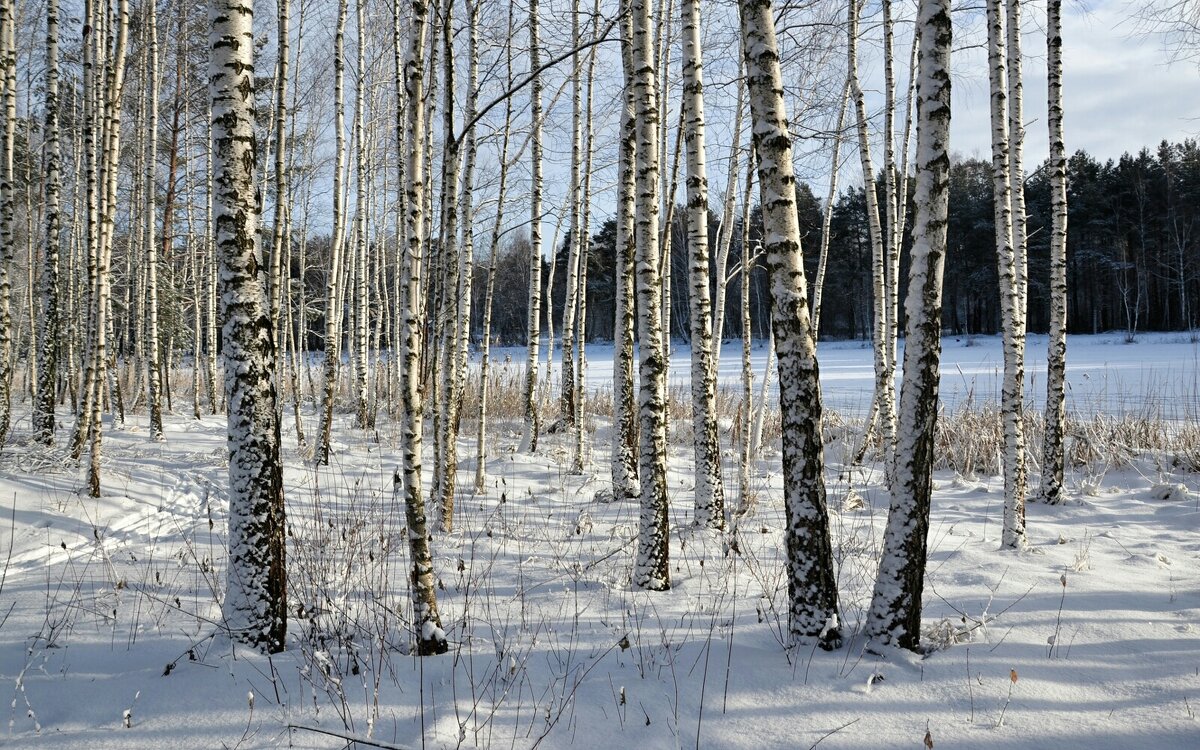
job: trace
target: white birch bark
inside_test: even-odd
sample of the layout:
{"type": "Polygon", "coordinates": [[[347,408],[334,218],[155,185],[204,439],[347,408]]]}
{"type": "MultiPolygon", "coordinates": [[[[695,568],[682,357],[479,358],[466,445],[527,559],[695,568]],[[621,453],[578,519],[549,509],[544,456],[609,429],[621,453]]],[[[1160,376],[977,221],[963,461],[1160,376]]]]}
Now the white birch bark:
{"type": "Polygon", "coordinates": [[[570,247],[568,253],[563,312],[560,417],[563,426],[573,428],[575,420],[575,319],[578,303],[579,288],[580,250],[584,243],[581,233],[581,178],[583,154],[583,139],[582,82],[578,48],[581,40],[579,18],[580,13],[579,0],[573,0],[571,16],[572,45],[575,49],[572,58],[572,134],[571,157],[568,191],[570,223],[570,247]]]}
{"type": "Polygon", "coordinates": [[[400,436],[401,468],[393,476],[395,491],[404,497],[411,560],[410,581],[414,610],[413,623],[416,639],[416,652],[421,655],[446,653],[448,645],[438,612],[436,590],[424,503],[422,497],[422,423],[424,403],[421,388],[421,348],[423,321],[421,314],[421,262],[425,237],[425,137],[424,56],[428,8],[424,0],[413,0],[411,5],[409,46],[405,66],[406,138],[399,141],[407,146],[405,174],[407,215],[405,232],[408,244],[400,258],[401,290],[400,384],[401,390],[400,436]]]}
{"type": "Polygon", "coordinates": [[[1047,52],[1049,161],[1052,222],[1050,244],[1050,327],[1047,358],[1047,389],[1042,467],[1041,496],[1044,502],[1055,504],[1064,502],[1064,442],[1066,431],[1065,385],[1067,298],[1067,154],[1064,141],[1063,106],[1063,78],[1061,12],[1061,0],[1047,0],[1047,52]]]}
{"type": "Polygon", "coordinates": [[[951,25],[949,0],[920,0],[917,20],[920,43],[917,95],[917,147],[913,251],[906,308],[906,336],[893,495],[883,542],[883,550],[865,632],[876,644],[915,649],[920,646],[920,628],[934,457],[934,435],[937,421],[940,356],[942,275],[945,257],[949,191],[950,75],[951,25]]]}
{"type": "Polygon", "coordinates": [[[16,102],[16,58],[15,27],[17,23],[15,0],[0,0],[0,95],[0,106],[3,110],[3,152],[0,156],[0,447],[6,441],[11,424],[11,385],[14,367],[13,323],[11,309],[11,268],[13,263],[15,243],[15,187],[14,158],[17,115],[16,102]]]}
{"type": "Polygon", "coordinates": [[[700,0],[681,0],[683,23],[683,80],[685,120],[684,138],[687,146],[687,220],[690,251],[689,275],[691,343],[691,380],[695,467],[694,522],[699,525],[714,528],[724,527],[724,496],[716,415],[716,376],[713,347],[709,277],[708,199],[703,88],[703,56],[701,42],[700,0]]]}
{"type": "Polygon", "coordinates": [[[1018,329],[1022,321],[1019,312],[1019,273],[1014,245],[1013,214],[1010,168],[1010,126],[1008,100],[1010,91],[1007,72],[1006,21],[1002,0],[987,0],[987,16],[989,51],[989,79],[991,95],[992,161],[994,196],[994,215],[1004,359],[1004,371],[1001,395],[1001,410],[1004,433],[1004,462],[1005,494],[1001,548],[1020,549],[1026,547],[1025,524],[1025,477],[1023,415],[1023,337],[1018,329]]]}
{"type": "MultiPolygon", "coordinates": [[[[885,472],[890,476],[895,434],[895,404],[894,381],[888,350],[890,306],[887,285],[887,242],[884,236],[877,196],[874,167],[871,157],[865,96],[858,77],[857,54],[859,27],[859,0],[848,0],[848,72],[856,115],[860,157],[872,250],[872,269],[874,313],[873,324],[875,388],[872,416],[883,447],[885,472]]],[[[869,422],[868,431],[873,428],[869,422]]]]}
{"type": "Polygon", "coordinates": [[[666,366],[661,315],[662,291],[659,215],[660,209],[660,159],[658,138],[659,110],[654,60],[652,53],[649,0],[629,0],[630,53],[625,64],[626,86],[632,89],[635,112],[634,130],[636,139],[635,214],[634,234],[638,312],[637,324],[639,363],[639,467],[641,498],[638,542],[633,574],[633,586],[647,590],[670,589],[668,506],[666,479],[666,366]]]}
{"type": "Polygon", "coordinates": [[[354,252],[354,291],[350,302],[355,312],[354,318],[352,355],[354,364],[352,369],[354,374],[353,395],[355,407],[355,426],[361,429],[373,429],[375,420],[368,396],[369,356],[368,317],[371,302],[368,293],[369,260],[368,256],[369,240],[367,182],[365,107],[367,77],[366,64],[366,47],[369,37],[364,10],[365,0],[355,0],[356,16],[356,69],[354,115],[355,163],[355,208],[356,234],[354,252]]]}
{"type": "Polygon", "coordinates": [[[50,446],[54,441],[60,329],[59,274],[61,211],[60,195],[62,168],[59,116],[58,0],[48,0],[46,8],[46,54],[44,118],[45,140],[44,174],[45,234],[40,283],[40,309],[37,356],[38,362],[38,377],[32,422],[35,441],[50,446]]]}
{"type": "Polygon", "coordinates": [[[836,200],[840,167],[840,152],[850,95],[849,78],[843,90],[833,141],[828,194],[822,217],[822,226],[817,268],[813,286],[812,321],[814,339],[819,339],[824,283],[827,271],[828,253],[833,212],[836,200]]]}
{"type": "Polygon", "coordinates": [[[719,372],[725,321],[725,312],[728,283],[728,262],[734,231],[734,210],[737,200],[737,165],[741,149],[742,126],[745,107],[745,88],[744,79],[739,79],[737,86],[737,99],[728,160],[727,179],[722,213],[717,242],[718,246],[715,262],[715,285],[713,309],[713,370],[719,372]]]}
{"type": "Polygon", "coordinates": [[[537,400],[537,370],[538,366],[542,249],[541,222],[542,200],[542,81],[540,73],[539,8],[538,0],[529,0],[529,53],[531,76],[531,162],[529,289],[527,315],[527,352],[524,406],[525,430],[521,445],[522,452],[536,452],[540,425],[537,400]]]}
{"type": "Polygon", "coordinates": [[[770,277],[772,330],[777,350],[782,424],[782,454],[786,524],[784,537],[790,602],[789,629],[794,642],[815,640],[824,649],[840,646],[837,592],[825,496],[821,418],[822,411],[818,367],[808,305],[796,201],[791,142],[786,111],[771,0],[740,0],[739,7],[758,172],[764,227],[763,245],[770,277]]]}
{"type": "Polygon", "coordinates": [[[223,351],[228,427],[230,499],[229,560],[222,616],[231,636],[264,651],[277,652],[285,647],[287,610],[285,554],[286,547],[279,423],[273,374],[274,348],[257,242],[257,208],[254,189],[253,10],[247,0],[212,0],[209,73],[214,163],[214,240],[220,256],[220,285],[223,351]]]}
{"type": "MultiPolygon", "coordinates": [[[[152,440],[164,441],[162,417],[162,387],[158,311],[158,242],[156,238],[156,173],[158,146],[158,100],[160,81],[156,4],[153,0],[147,4],[145,22],[149,36],[148,60],[149,80],[146,103],[146,134],[147,142],[144,180],[145,202],[145,333],[146,363],[149,405],[149,433],[152,440]]],[[[164,226],[164,235],[170,229],[164,226]]]]}
{"type": "Polygon", "coordinates": [[[345,162],[344,49],[345,28],[348,12],[348,0],[339,0],[334,43],[335,149],[332,186],[333,218],[325,309],[325,346],[322,385],[321,417],[316,452],[316,460],[322,464],[328,464],[331,448],[333,413],[341,355],[341,339],[343,252],[346,224],[343,187],[345,162]]]}

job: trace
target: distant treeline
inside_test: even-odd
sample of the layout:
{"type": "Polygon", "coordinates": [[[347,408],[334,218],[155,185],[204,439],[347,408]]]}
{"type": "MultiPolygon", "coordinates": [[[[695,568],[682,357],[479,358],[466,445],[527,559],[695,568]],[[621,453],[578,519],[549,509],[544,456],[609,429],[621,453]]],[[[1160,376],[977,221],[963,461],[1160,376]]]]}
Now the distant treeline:
{"type": "MultiPolygon", "coordinates": [[[[1200,311],[1200,146],[1192,139],[1103,162],[1080,150],[1069,161],[1069,328],[1071,332],[1184,330],[1197,326],[1200,311]]],[[[946,261],[943,318],[946,332],[955,335],[988,334],[999,331],[999,298],[994,238],[990,162],[968,158],[952,165],[948,256],[946,261]]],[[[871,335],[871,258],[864,196],[861,187],[842,191],[834,206],[820,335],[831,338],[863,338],[871,335]]],[[[1045,331],[1048,324],[1047,298],[1050,207],[1047,170],[1038,167],[1026,181],[1029,243],[1029,331],[1045,331]]],[[[498,265],[492,335],[498,342],[523,343],[526,327],[528,242],[518,239],[503,248],[498,265]]],[[[615,228],[609,220],[592,236],[588,261],[587,292],[587,328],[590,339],[612,339],[615,228]]],[[[687,249],[682,210],[676,210],[672,226],[672,335],[687,340],[687,249]]],[[[815,278],[823,201],[801,183],[798,198],[809,282],[815,278]]],[[[752,270],[749,303],[755,336],[766,335],[769,299],[765,271],[759,265],[752,270]]],[[[740,333],[741,283],[735,276],[728,285],[725,338],[740,333]]],[[[560,329],[568,238],[559,246],[553,288],[556,333],[560,329]]],[[[474,288],[473,331],[481,335],[486,258],[478,258],[474,288]]],[[[741,218],[737,218],[729,264],[733,270],[741,256],[741,218]]],[[[750,248],[756,248],[761,226],[757,205],[750,214],[750,248]]],[[[710,236],[717,237],[719,207],[714,203],[710,218],[710,236]]],[[[906,280],[910,235],[906,232],[901,279],[906,280]]],[[[550,277],[548,261],[542,278],[550,277]]]]}

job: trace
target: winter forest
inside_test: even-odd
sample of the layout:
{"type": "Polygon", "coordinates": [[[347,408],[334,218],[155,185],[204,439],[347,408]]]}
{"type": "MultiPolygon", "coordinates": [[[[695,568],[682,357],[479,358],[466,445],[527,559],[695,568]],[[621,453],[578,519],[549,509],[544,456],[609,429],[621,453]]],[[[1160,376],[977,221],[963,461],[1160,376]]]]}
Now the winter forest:
{"type": "Polygon", "coordinates": [[[1200,146],[1191,103],[1200,95],[1200,1],[850,0],[0,0],[0,698],[0,744],[42,748],[524,748],[1195,747],[1200,735],[1200,146]]]}

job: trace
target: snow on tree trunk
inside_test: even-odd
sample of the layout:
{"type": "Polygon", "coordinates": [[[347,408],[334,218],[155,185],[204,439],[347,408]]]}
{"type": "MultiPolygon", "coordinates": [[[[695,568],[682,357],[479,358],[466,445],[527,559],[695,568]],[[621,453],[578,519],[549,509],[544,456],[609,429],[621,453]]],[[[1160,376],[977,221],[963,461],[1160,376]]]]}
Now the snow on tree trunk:
{"type": "Polygon", "coordinates": [[[393,476],[394,492],[404,494],[411,566],[410,581],[414,610],[413,625],[416,636],[416,652],[421,655],[443,654],[449,649],[437,608],[436,579],[433,570],[424,502],[422,496],[422,422],[424,403],[421,387],[421,342],[424,321],[421,312],[421,271],[423,247],[426,243],[424,218],[426,189],[424,71],[427,5],[421,0],[412,0],[409,48],[405,66],[406,138],[398,142],[407,146],[405,173],[407,246],[401,254],[399,272],[403,280],[399,299],[401,332],[399,349],[401,398],[400,425],[401,470],[393,476]]]}
{"type": "Polygon", "coordinates": [[[210,10],[211,27],[209,72],[214,162],[214,192],[213,199],[215,242],[220,258],[220,289],[223,349],[228,428],[230,499],[227,586],[221,614],[233,637],[269,653],[285,648],[287,605],[285,551],[286,547],[279,423],[273,374],[274,348],[257,244],[257,209],[252,172],[255,160],[253,81],[253,10],[245,0],[213,0],[210,10]]]}
{"type": "MultiPolygon", "coordinates": [[[[631,500],[640,496],[637,455],[638,425],[634,404],[635,304],[634,232],[636,187],[636,151],[635,112],[632,88],[626,85],[623,89],[618,150],[614,289],[615,302],[613,382],[613,412],[611,472],[614,498],[618,500],[631,500]]],[[[622,17],[621,38],[622,58],[626,65],[631,58],[632,33],[627,27],[627,12],[622,17]]],[[[622,3],[622,9],[628,10],[627,3],[622,3]]]]}
{"type": "Polygon", "coordinates": [[[713,351],[709,281],[708,197],[703,94],[703,58],[701,44],[699,0],[682,0],[683,32],[683,79],[685,119],[684,137],[687,148],[687,222],[690,251],[689,276],[689,303],[691,334],[691,380],[695,465],[695,524],[720,529],[724,524],[724,497],[716,414],[716,375],[713,351]]]}
{"type": "Polygon", "coordinates": [[[542,245],[541,225],[542,199],[542,84],[540,72],[539,11],[538,0],[529,0],[529,55],[532,74],[531,91],[531,161],[529,289],[527,315],[527,352],[524,409],[525,430],[521,445],[521,452],[536,452],[540,425],[537,400],[537,377],[540,325],[542,245]]]}
{"type": "Polygon", "coordinates": [[[59,337],[59,291],[60,193],[62,166],[59,119],[58,76],[59,57],[58,52],[58,0],[48,0],[46,8],[46,56],[44,122],[45,129],[44,192],[45,214],[45,234],[39,298],[41,302],[37,348],[38,378],[32,421],[34,438],[43,445],[51,445],[54,439],[59,337]]]}
{"type": "Polygon", "coordinates": [[[906,338],[892,500],[883,541],[883,549],[865,631],[876,643],[914,649],[920,644],[921,611],[932,486],[934,438],[937,416],[941,337],[941,294],[946,245],[949,192],[949,140],[951,107],[950,58],[952,35],[949,0],[920,0],[917,21],[920,45],[917,91],[917,151],[913,243],[908,294],[906,301],[906,338]]]}
{"type": "Polygon", "coordinates": [[[1020,549],[1026,547],[1025,526],[1025,474],[1023,420],[1023,357],[1024,337],[1019,328],[1024,323],[1020,314],[1019,271],[1014,245],[1013,210],[1010,171],[1010,125],[1008,99],[1010,94],[1006,57],[1006,21],[1001,0],[987,0],[989,77],[991,96],[992,157],[995,236],[997,255],[1004,362],[1004,371],[1001,395],[1001,410],[1004,434],[1004,472],[1005,494],[1001,548],[1020,549]]]}
{"type": "Polygon", "coordinates": [[[635,113],[634,132],[636,139],[634,244],[635,248],[639,377],[638,417],[639,431],[640,521],[633,580],[634,587],[650,590],[670,589],[668,505],[666,481],[666,371],[661,314],[662,289],[659,223],[660,201],[660,165],[658,135],[659,111],[651,37],[650,0],[628,0],[630,23],[625,27],[630,36],[629,54],[625,64],[625,85],[632,90],[635,113]]]}
{"type": "Polygon", "coordinates": [[[1047,48],[1049,163],[1052,223],[1050,242],[1050,326],[1047,360],[1047,389],[1042,469],[1041,496],[1046,503],[1061,503],[1064,499],[1064,441],[1066,429],[1065,390],[1067,300],[1067,154],[1064,141],[1062,77],[1061,0],[1047,0],[1047,48]]]}
{"type": "Polygon", "coordinates": [[[784,536],[790,603],[789,629],[794,642],[813,640],[826,649],[840,646],[837,594],[823,476],[822,411],[816,351],[810,323],[797,208],[792,153],[771,0],[740,0],[739,5],[755,147],[757,154],[763,222],[763,246],[770,278],[772,330],[777,351],[782,425],[782,455],[786,525],[784,536]]]}

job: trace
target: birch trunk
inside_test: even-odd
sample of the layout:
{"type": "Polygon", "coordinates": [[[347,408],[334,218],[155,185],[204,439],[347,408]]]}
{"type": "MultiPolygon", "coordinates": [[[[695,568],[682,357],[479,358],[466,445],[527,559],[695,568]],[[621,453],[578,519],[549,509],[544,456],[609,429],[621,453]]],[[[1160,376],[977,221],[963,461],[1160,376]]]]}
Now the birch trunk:
{"type": "Polygon", "coordinates": [[[579,50],[581,38],[579,20],[579,0],[574,0],[571,13],[572,43],[575,51],[572,57],[572,138],[569,186],[570,243],[566,275],[562,335],[562,382],[560,402],[561,422],[566,427],[575,428],[575,359],[574,355],[575,319],[578,302],[579,288],[580,250],[585,241],[581,236],[581,182],[583,139],[582,87],[579,50]]]}
{"type": "Polygon", "coordinates": [[[226,595],[222,607],[223,619],[233,637],[268,653],[281,651],[285,645],[287,610],[285,554],[286,547],[279,423],[273,374],[274,350],[266,297],[259,271],[257,240],[257,210],[252,172],[255,160],[254,125],[253,78],[253,8],[244,0],[213,0],[210,9],[211,24],[209,73],[214,163],[214,231],[220,259],[221,318],[228,426],[230,499],[229,558],[226,595]]]}
{"type": "Polygon", "coordinates": [[[764,250],[771,283],[771,322],[777,352],[782,423],[782,457],[785,493],[787,572],[790,599],[789,628],[793,641],[815,640],[825,650],[840,646],[837,593],[824,487],[820,388],[814,338],[811,331],[796,201],[792,154],[771,0],[740,0],[739,4],[755,149],[758,154],[758,169],[764,228],[764,250]]]}
{"type": "Polygon", "coordinates": [[[745,83],[740,78],[737,87],[737,100],[728,161],[727,180],[721,220],[718,233],[718,247],[715,264],[715,288],[713,310],[713,370],[719,372],[723,339],[728,281],[728,262],[734,231],[734,210],[737,199],[737,164],[741,149],[741,135],[745,106],[745,83]]]}
{"type": "Polygon", "coordinates": [[[661,315],[662,289],[659,223],[660,201],[659,191],[660,169],[658,134],[659,114],[650,23],[650,0],[628,0],[630,21],[625,28],[630,35],[629,55],[625,63],[625,85],[632,90],[635,113],[636,158],[634,235],[638,310],[639,392],[639,472],[641,483],[641,507],[636,558],[633,573],[634,587],[650,590],[670,589],[668,506],[666,482],[666,366],[661,315]]]}
{"type": "Polygon", "coordinates": [[[11,310],[11,267],[13,263],[15,242],[15,187],[14,160],[17,113],[16,108],[16,71],[17,53],[15,39],[16,9],[14,0],[0,0],[0,65],[3,118],[3,152],[0,156],[0,447],[6,441],[11,424],[11,385],[14,368],[13,324],[11,310]]]}
{"type": "Polygon", "coordinates": [[[711,322],[712,315],[709,284],[708,192],[703,91],[703,58],[701,40],[700,0],[681,0],[683,28],[683,107],[686,111],[684,136],[687,146],[687,218],[690,253],[689,273],[691,344],[691,379],[695,466],[695,497],[694,520],[696,524],[713,528],[724,527],[724,496],[716,415],[716,379],[711,322]]]}
{"type": "Polygon", "coordinates": [[[1047,0],[1047,53],[1049,156],[1052,224],[1050,243],[1050,328],[1047,359],[1047,395],[1045,413],[1046,424],[1043,451],[1041,496],[1046,503],[1057,504],[1064,501],[1064,440],[1066,431],[1065,384],[1067,299],[1067,154],[1064,141],[1062,73],[1061,0],[1047,0]]]}
{"type": "MultiPolygon", "coordinates": [[[[635,321],[635,247],[636,153],[637,149],[636,116],[632,87],[625,85],[623,89],[618,150],[614,289],[615,299],[613,386],[613,412],[611,472],[614,500],[630,500],[640,497],[637,454],[638,438],[638,422],[635,407],[634,353],[636,340],[635,321]]],[[[632,31],[628,17],[629,3],[622,1],[621,50],[624,67],[628,70],[632,59],[632,31]]]]}
{"type": "Polygon", "coordinates": [[[887,252],[877,197],[874,167],[871,157],[865,96],[858,77],[857,58],[859,19],[859,0],[848,0],[848,73],[856,115],[860,157],[872,250],[872,269],[874,308],[873,338],[874,342],[875,391],[872,411],[873,418],[868,425],[868,434],[873,424],[877,426],[883,450],[885,467],[890,467],[895,434],[895,398],[893,377],[888,353],[889,303],[886,274],[887,252]]]}
{"type": "Polygon", "coordinates": [[[408,138],[398,141],[408,147],[405,171],[407,245],[400,257],[401,291],[400,377],[401,397],[400,432],[401,468],[393,475],[394,489],[404,495],[411,563],[410,582],[414,610],[413,623],[416,636],[416,652],[420,655],[444,654],[449,648],[437,608],[436,579],[433,569],[422,489],[422,468],[421,464],[423,401],[421,389],[421,347],[423,324],[421,313],[421,262],[425,237],[425,190],[424,55],[428,6],[421,0],[411,2],[410,35],[405,70],[406,129],[408,138]]]}
{"type": "Polygon", "coordinates": [[[341,337],[343,250],[346,223],[343,190],[345,155],[344,70],[344,45],[345,29],[348,12],[348,0],[339,0],[334,43],[335,133],[335,149],[332,197],[333,205],[333,230],[331,239],[325,314],[324,364],[320,430],[316,450],[316,460],[322,464],[328,464],[331,448],[333,413],[341,355],[341,337]]]}
{"type": "Polygon", "coordinates": [[[1025,524],[1025,478],[1023,416],[1023,337],[1018,329],[1022,321],[1018,309],[1020,302],[1018,257],[1014,246],[1013,211],[1010,166],[1010,127],[1008,99],[1010,94],[1006,44],[1006,21],[1002,0],[987,0],[987,17],[989,48],[989,77],[991,96],[992,158],[995,234],[1000,292],[1000,305],[1004,355],[1004,372],[1001,396],[1001,411],[1004,429],[1004,464],[1005,494],[1001,548],[1020,549],[1026,547],[1025,524]]]}
{"type": "Polygon", "coordinates": [[[814,285],[812,309],[812,326],[814,339],[819,339],[824,283],[826,275],[830,235],[834,205],[837,199],[838,178],[840,169],[840,152],[850,95],[850,84],[848,79],[843,92],[833,141],[828,196],[823,213],[818,263],[814,285]]]}
{"type": "MultiPolygon", "coordinates": [[[[160,80],[157,27],[156,3],[152,0],[147,3],[145,21],[149,38],[149,89],[146,102],[147,147],[144,179],[145,203],[145,308],[146,363],[149,405],[149,433],[152,440],[164,441],[162,418],[162,387],[158,311],[158,243],[155,236],[156,210],[156,182],[158,114],[158,100],[160,80]]],[[[170,231],[164,224],[164,236],[170,231]]]]}
{"type": "Polygon", "coordinates": [[[374,416],[368,396],[369,361],[368,314],[370,306],[368,291],[369,262],[368,253],[369,246],[367,184],[365,109],[367,27],[365,23],[364,0],[356,0],[357,58],[354,111],[354,137],[355,141],[356,239],[354,250],[354,292],[351,300],[354,316],[353,339],[355,426],[361,429],[374,428],[374,416]]]}
{"type": "Polygon", "coordinates": [[[942,273],[945,260],[949,195],[950,74],[951,24],[949,0],[920,0],[917,23],[920,40],[917,110],[918,114],[914,233],[908,295],[906,302],[906,338],[893,497],[884,536],[883,552],[866,625],[866,634],[876,642],[915,650],[921,642],[921,612],[932,487],[934,439],[937,418],[940,357],[942,273]]]}
{"type": "Polygon", "coordinates": [[[48,0],[46,10],[46,55],[44,120],[45,128],[44,191],[45,213],[45,234],[40,293],[41,307],[37,354],[39,375],[32,422],[35,441],[50,446],[54,440],[59,338],[59,313],[60,197],[62,162],[59,122],[58,73],[59,61],[58,50],[58,0],[48,0]]]}
{"type": "Polygon", "coordinates": [[[539,0],[529,0],[529,53],[531,75],[531,167],[529,289],[527,315],[527,354],[524,405],[525,430],[521,446],[522,452],[536,452],[540,425],[537,400],[537,371],[538,365],[542,250],[541,245],[542,181],[542,86],[540,71],[539,12],[539,0]]]}

